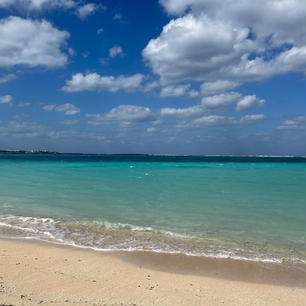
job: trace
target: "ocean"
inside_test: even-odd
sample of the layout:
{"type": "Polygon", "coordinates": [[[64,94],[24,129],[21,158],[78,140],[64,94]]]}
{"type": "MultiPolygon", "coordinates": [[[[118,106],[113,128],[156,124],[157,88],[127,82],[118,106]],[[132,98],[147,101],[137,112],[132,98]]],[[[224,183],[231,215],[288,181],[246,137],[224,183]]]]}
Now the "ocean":
{"type": "Polygon", "coordinates": [[[189,255],[252,260],[270,262],[305,262],[306,252],[305,241],[306,219],[306,159],[295,157],[169,156],[131,155],[98,155],[0,154],[0,237],[38,239],[51,242],[108,251],[121,250],[141,250],[170,253],[181,253],[189,255]]]}

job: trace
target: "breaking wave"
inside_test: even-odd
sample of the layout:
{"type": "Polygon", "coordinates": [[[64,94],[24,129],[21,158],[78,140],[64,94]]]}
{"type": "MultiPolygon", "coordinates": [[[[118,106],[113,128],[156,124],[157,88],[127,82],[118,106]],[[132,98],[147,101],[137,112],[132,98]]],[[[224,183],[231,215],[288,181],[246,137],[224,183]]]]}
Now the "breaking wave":
{"type": "Polygon", "coordinates": [[[85,248],[90,248],[99,251],[133,251],[137,250],[178,254],[185,254],[191,256],[201,256],[219,258],[227,258],[276,263],[288,262],[297,263],[306,263],[301,252],[296,251],[289,256],[278,250],[265,251],[259,246],[247,244],[239,246],[216,239],[201,237],[197,237],[165,230],[158,230],[151,227],[143,227],[131,224],[117,223],[113,223],[101,220],[57,220],[50,218],[29,217],[9,215],[0,215],[0,236],[8,238],[37,239],[49,242],[70,245],[85,248]]]}

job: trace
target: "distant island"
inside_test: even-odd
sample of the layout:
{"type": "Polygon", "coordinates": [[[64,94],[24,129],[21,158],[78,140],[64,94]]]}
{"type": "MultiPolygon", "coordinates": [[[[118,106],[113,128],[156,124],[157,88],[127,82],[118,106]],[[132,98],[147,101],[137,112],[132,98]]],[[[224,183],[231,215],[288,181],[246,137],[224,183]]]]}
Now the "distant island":
{"type": "Polygon", "coordinates": [[[0,150],[0,153],[5,154],[61,154],[63,153],[53,151],[41,150],[9,150],[0,150]]]}
{"type": "Polygon", "coordinates": [[[267,159],[275,158],[277,159],[284,158],[288,159],[289,158],[301,158],[305,160],[306,156],[290,155],[266,155],[262,154],[244,155],[217,154],[215,155],[200,155],[178,154],[157,154],[135,153],[112,153],[114,154],[108,153],[86,153],[66,152],[62,152],[43,150],[6,150],[0,149],[0,154],[35,154],[58,155],[75,155],[98,156],[109,156],[107,157],[116,156],[120,156],[122,157],[127,156],[131,157],[132,156],[136,158],[138,157],[153,158],[166,158],[170,159],[175,158],[181,158],[185,159],[192,158],[215,158],[219,159],[228,158],[246,158],[267,159]]]}

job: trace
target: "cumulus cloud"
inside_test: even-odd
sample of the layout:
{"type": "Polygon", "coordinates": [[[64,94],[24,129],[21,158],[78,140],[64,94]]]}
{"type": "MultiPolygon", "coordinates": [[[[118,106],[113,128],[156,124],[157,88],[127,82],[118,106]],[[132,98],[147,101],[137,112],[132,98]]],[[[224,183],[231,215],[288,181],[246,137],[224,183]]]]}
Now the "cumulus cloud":
{"type": "MultiPolygon", "coordinates": [[[[230,0],[221,1],[201,0],[161,0],[160,2],[169,14],[182,16],[170,21],[163,29],[157,38],[151,39],[143,51],[143,56],[154,72],[165,82],[198,81],[215,82],[219,80],[229,80],[235,83],[262,80],[280,74],[297,71],[305,71],[305,60],[306,50],[304,40],[306,29],[304,25],[304,12],[306,8],[304,0],[281,0],[277,1],[271,0],[261,0],[254,2],[246,0],[234,2],[230,0]]],[[[234,84],[224,84],[227,91],[235,88],[234,84]]]]}
{"type": "Polygon", "coordinates": [[[70,56],[72,56],[76,55],[76,51],[72,48],[68,48],[68,52],[70,56]]]}
{"type": "Polygon", "coordinates": [[[0,20],[0,35],[1,39],[0,44],[0,67],[9,67],[17,65],[26,65],[32,67],[38,66],[57,67],[65,65],[67,61],[67,56],[60,50],[65,45],[66,41],[70,36],[68,32],[59,30],[52,26],[49,22],[44,20],[40,21],[36,21],[29,19],[25,19],[13,16],[0,20]]]}
{"type": "Polygon", "coordinates": [[[122,19],[122,15],[120,13],[116,13],[113,18],[115,20],[121,20],[122,19]]]}
{"type": "Polygon", "coordinates": [[[254,123],[260,121],[262,121],[263,120],[265,116],[262,114],[256,114],[254,115],[246,115],[240,119],[240,122],[243,123],[254,123]]]}
{"type": "Polygon", "coordinates": [[[144,92],[148,92],[156,88],[160,87],[160,82],[155,80],[156,81],[151,81],[147,83],[143,86],[143,90],[144,92]]]}
{"type": "Polygon", "coordinates": [[[162,32],[158,38],[151,40],[143,51],[143,55],[153,69],[153,72],[157,74],[165,81],[195,80],[199,81],[206,80],[216,74],[221,67],[225,67],[230,63],[237,62],[245,50],[250,48],[251,42],[245,41],[248,34],[248,29],[244,28],[240,29],[234,29],[228,24],[221,21],[216,22],[209,19],[205,16],[198,18],[190,14],[183,17],[172,20],[164,27],[162,32]],[[236,46],[235,50],[232,45],[236,46]]]}
{"type": "Polygon", "coordinates": [[[103,28],[99,28],[97,31],[97,35],[99,35],[103,33],[104,32],[103,28]]]}
{"type": "Polygon", "coordinates": [[[204,95],[213,95],[222,92],[234,89],[240,85],[238,82],[236,82],[225,80],[216,80],[218,81],[210,82],[206,82],[201,85],[201,94],[204,95]]]}
{"type": "Polygon", "coordinates": [[[56,10],[73,10],[78,17],[83,20],[89,16],[95,13],[99,10],[107,10],[106,6],[101,4],[97,4],[93,2],[84,4],[83,5],[84,1],[72,0],[0,0],[0,8],[12,9],[16,9],[22,12],[38,12],[56,10]]]}
{"type": "Polygon", "coordinates": [[[82,53],[82,57],[85,58],[89,58],[87,57],[91,54],[90,53],[89,51],[85,51],[83,52],[82,53]]]}
{"type": "Polygon", "coordinates": [[[80,6],[77,8],[76,12],[80,19],[84,20],[85,19],[89,16],[94,14],[94,13],[100,9],[105,9],[105,7],[101,5],[98,5],[94,3],[87,3],[87,4],[80,6]]]}
{"type": "Polygon", "coordinates": [[[247,0],[234,1],[228,0],[160,0],[161,4],[170,15],[182,15],[188,10],[195,15],[205,14],[217,20],[225,20],[233,25],[233,27],[250,27],[258,39],[263,40],[267,37],[270,37],[270,43],[279,45],[285,42],[301,45],[304,44],[303,37],[305,37],[305,29],[304,24],[306,3],[302,0],[258,0],[254,2],[247,0]]]}
{"type": "Polygon", "coordinates": [[[18,107],[26,107],[31,106],[31,103],[29,102],[22,102],[18,104],[18,107]]]}
{"type": "Polygon", "coordinates": [[[277,128],[279,130],[299,130],[301,129],[306,130],[306,117],[304,116],[297,116],[293,118],[292,119],[283,121],[277,128]]]}
{"type": "Polygon", "coordinates": [[[80,109],[72,104],[68,103],[64,104],[56,106],[55,110],[59,112],[63,112],[67,115],[74,115],[80,112],[80,109]]]}
{"type": "Polygon", "coordinates": [[[43,110],[48,111],[53,111],[55,109],[56,105],[54,104],[50,104],[52,105],[46,105],[42,107],[43,110]]]}
{"type": "Polygon", "coordinates": [[[15,8],[25,10],[31,10],[35,11],[53,9],[68,9],[74,7],[77,3],[77,1],[69,0],[0,0],[0,8],[15,8]]]}
{"type": "Polygon", "coordinates": [[[247,115],[239,119],[234,117],[228,116],[211,115],[207,116],[200,117],[193,120],[192,123],[195,126],[216,126],[231,125],[246,124],[250,124],[258,122],[263,120],[265,115],[261,114],[256,114],[258,115],[247,115]]]}
{"type": "Polygon", "coordinates": [[[226,116],[210,115],[209,116],[205,116],[198,118],[194,119],[192,123],[197,126],[201,125],[216,126],[222,125],[237,124],[238,121],[233,117],[226,116]]]}
{"type": "Polygon", "coordinates": [[[293,47],[288,50],[286,50],[275,56],[271,60],[266,60],[262,57],[257,57],[254,59],[249,59],[247,55],[242,55],[240,63],[235,66],[231,67],[229,71],[229,77],[241,80],[250,81],[257,81],[262,80],[281,74],[285,74],[291,72],[305,72],[305,61],[306,49],[305,45],[300,47],[293,47]]]}
{"type": "Polygon", "coordinates": [[[12,100],[12,96],[10,95],[3,95],[5,96],[0,96],[0,104],[10,104],[12,100]]]}
{"type": "Polygon", "coordinates": [[[65,104],[58,105],[54,104],[46,105],[41,108],[46,111],[55,111],[62,112],[66,115],[75,115],[79,113],[80,111],[80,109],[74,105],[69,103],[65,103],[65,104]]]}
{"type": "Polygon", "coordinates": [[[222,108],[228,105],[233,102],[238,100],[241,96],[241,94],[236,92],[229,92],[231,93],[227,93],[211,96],[207,97],[203,97],[201,103],[208,108],[222,108]]]}
{"type": "Polygon", "coordinates": [[[88,123],[92,125],[106,125],[115,123],[119,123],[122,126],[128,126],[135,123],[138,123],[154,121],[156,119],[152,112],[150,108],[142,106],[130,105],[120,105],[111,109],[108,113],[100,114],[86,114],[86,118],[88,119],[88,123]]]}
{"type": "Polygon", "coordinates": [[[3,137],[9,136],[10,138],[13,137],[22,137],[20,138],[29,137],[38,137],[43,130],[43,127],[39,124],[35,122],[31,121],[12,120],[12,121],[0,122],[0,135],[3,137]]]}
{"type": "Polygon", "coordinates": [[[160,96],[163,97],[188,97],[193,98],[198,96],[198,91],[194,90],[189,90],[190,86],[190,84],[185,84],[187,85],[180,85],[174,86],[172,85],[166,86],[161,89],[160,96]]]}
{"type": "Polygon", "coordinates": [[[145,130],[149,133],[152,133],[157,131],[157,128],[155,127],[149,127],[145,130]]]}
{"type": "Polygon", "coordinates": [[[0,84],[6,83],[17,78],[18,77],[14,74],[10,73],[11,74],[4,75],[0,77],[0,84]]]}
{"type": "Polygon", "coordinates": [[[263,99],[259,99],[255,96],[257,95],[249,95],[244,97],[240,100],[239,100],[236,106],[236,111],[243,111],[255,109],[260,107],[264,106],[265,102],[265,100],[263,99]]]}
{"type": "Polygon", "coordinates": [[[78,120],[65,120],[58,122],[63,125],[74,125],[78,123],[80,121],[78,120]]]}
{"type": "Polygon", "coordinates": [[[66,85],[62,87],[62,90],[68,92],[93,91],[106,91],[115,92],[119,90],[130,91],[134,91],[140,88],[145,75],[140,74],[136,74],[129,76],[125,76],[121,75],[117,77],[111,76],[101,76],[96,73],[89,73],[85,75],[78,73],[73,75],[71,80],[66,80],[66,85]]]}
{"type": "Polygon", "coordinates": [[[121,55],[121,56],[124,55],[123,51],[121,46],[116,45],[114,46],[113,47],[109,49],[109,55],[111,58],[115,58],[116,56],[121,55]]]}
{"type": "Polygon", "coordinates": [[[205,108],[203,108],[203,106],[199,104],[200,105],[195,105],[190,107],[182,108],[168,108],[170,107],[165,108],[161,108],[160,113],[161,116],[163,117],[167,116],[180,117],[190,117],[200,115],[205,112],[205,108]]]}
{"type": "Polygon", "coordinates": [[[194,117],[202,115],[211,113],[214,111],[218,111],[223,110],[232,103],[236,101],[242,101],[246,100],[247,101],[251,100],[251,105],[246,109],[251,109],[256,108],[264,104],[264,100],[260,100],[255,96],[248,96],[241,98],[241,94],[236,92],[230,92],[228,93],[224,93],[212,96],[203,97],[201,103],[189,107],[181,108],[168,107],[160,109],[160,115],[164,117],[166,116],[179,117],[185,118],[188,117],[194,117]],[[255,97],[255,101],[253,101],[253,97],[255,97]],[[252,97],[252,99],[247,98],[252,97]]]}

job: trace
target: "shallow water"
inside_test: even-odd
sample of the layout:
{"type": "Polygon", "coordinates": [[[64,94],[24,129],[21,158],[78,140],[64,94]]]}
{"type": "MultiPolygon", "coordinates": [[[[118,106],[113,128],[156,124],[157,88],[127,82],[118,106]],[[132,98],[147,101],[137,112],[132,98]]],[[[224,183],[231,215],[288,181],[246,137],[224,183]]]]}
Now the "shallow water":
{"type": "Polygon", "coordinates": [[[306,163],[304,158],[203,157],[104,155],[13,155],[1,154],[0,159],[0,235],[8,237],[23,237],[40,239],[107,250],[148,250],[206,256],[240,258],[271,261],[305,261],[306,187],[306,163]]]}

